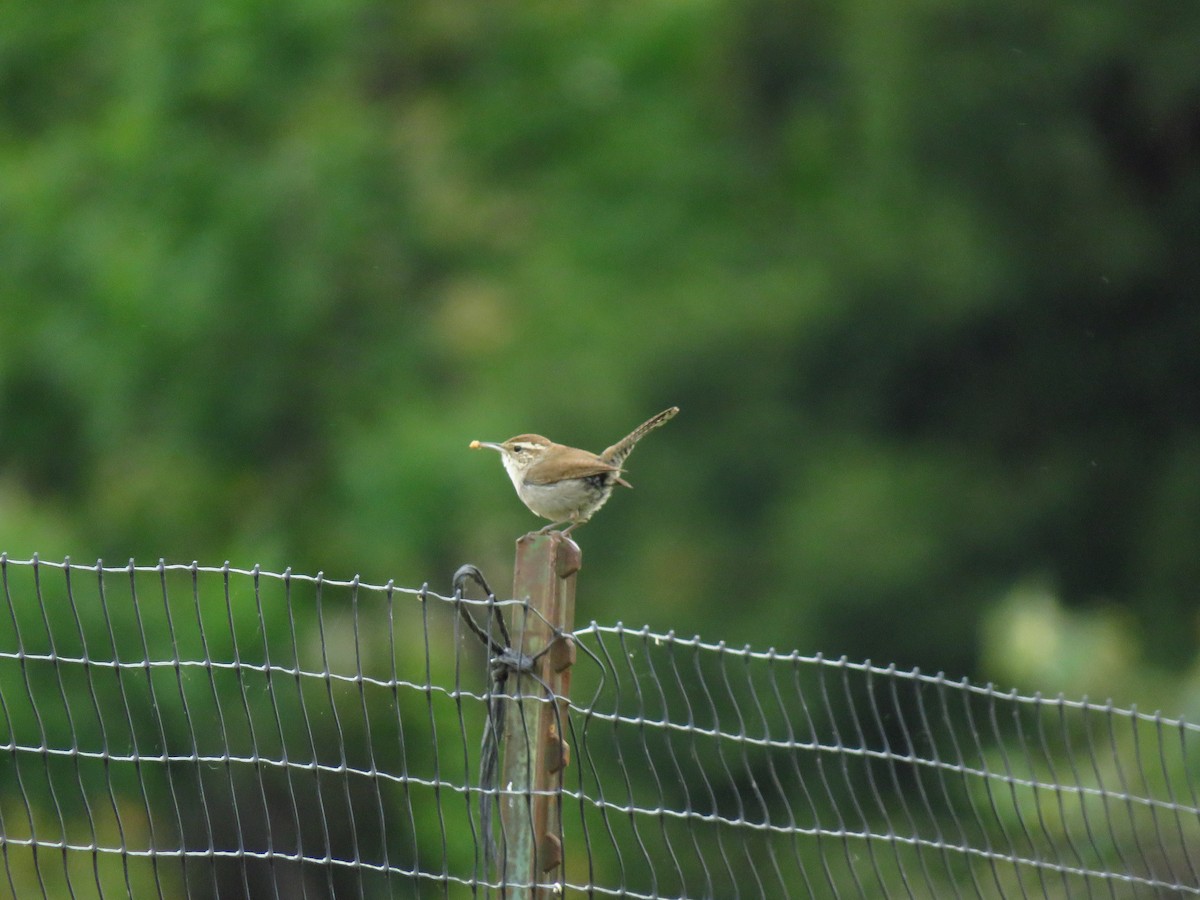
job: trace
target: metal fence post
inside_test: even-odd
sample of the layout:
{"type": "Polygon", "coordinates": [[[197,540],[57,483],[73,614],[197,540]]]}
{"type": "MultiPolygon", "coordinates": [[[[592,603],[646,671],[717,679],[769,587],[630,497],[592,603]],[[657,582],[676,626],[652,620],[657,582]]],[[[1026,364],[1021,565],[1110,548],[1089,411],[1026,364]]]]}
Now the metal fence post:
{"type": "Polygon", "coordinates": [[[502,896],[507,900],[538,900],[558,895],[557,890],[534,887],[538,883],[553,885],[561,880],[562,853],[559,792],[570,749],[565,736],[571,668],[575,660],[574,627],[575,576],[581,565],[580,547],[559,532],[531,532],[517,541],[514,575],[514,598],[528,601],[528,607],[514,607],[511,629],[514,649],[531,657],[538,656],[533,673],[509,679],[509,702],[501,738],[502,760],[500,817],[504,844],[502,856],[502,896]],[[549,703],[547,689],[557,700],[549,703]]]}

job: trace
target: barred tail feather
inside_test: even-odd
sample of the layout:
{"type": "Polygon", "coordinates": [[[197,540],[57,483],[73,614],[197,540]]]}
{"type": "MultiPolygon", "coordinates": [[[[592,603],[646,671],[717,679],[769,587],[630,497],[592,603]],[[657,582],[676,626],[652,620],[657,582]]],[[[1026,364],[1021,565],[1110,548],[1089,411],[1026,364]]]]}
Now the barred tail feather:
{"type": "Polygon", "coordinates": [[[632,451],[637,442],[650,431],[660,426],[675,416],[679,411],[679,407],[672,407],[654,416],[638,427],[622,440],[606,449],[601,455],[602,459],[611,464],[619,467],[632,451]]]}

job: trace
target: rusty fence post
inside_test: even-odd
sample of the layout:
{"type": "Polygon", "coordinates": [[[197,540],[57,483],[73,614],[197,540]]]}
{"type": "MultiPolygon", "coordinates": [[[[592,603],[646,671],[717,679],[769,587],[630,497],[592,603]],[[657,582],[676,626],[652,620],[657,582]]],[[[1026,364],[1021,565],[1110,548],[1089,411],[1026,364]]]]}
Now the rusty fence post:
{"type": "Polygon", "coordinates": [[[569,763],[570,750],[565,733],[568,713],[571,667],[575,661],[574,626],[575,576],[581,565],[580,547],[557,531],[546,534],[531,532],[517,541],[514,575],[514,598],[528,602],[526,607],[514,607],[511,629],[513,649],[536,659],[533,674],[510,677],[501,746],[500,813],[503,844],[501,859],[501,896],[506,900],[538,900],[558,896],[563,855],[559,802],[563,771],[569,763]]]}

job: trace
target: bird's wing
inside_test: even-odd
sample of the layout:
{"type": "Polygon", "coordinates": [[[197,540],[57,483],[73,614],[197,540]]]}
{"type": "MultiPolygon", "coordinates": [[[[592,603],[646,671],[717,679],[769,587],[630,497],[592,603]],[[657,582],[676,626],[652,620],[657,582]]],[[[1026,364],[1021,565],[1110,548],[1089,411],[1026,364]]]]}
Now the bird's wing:
{"type": "Polygon", "coordinates": [[[572,448],[571,452],[562,454],[556,461],[558,465],[553,473],[548,472],[541,476],[526,474],[524,481],[530,484],[544,484],[568,478],[580,478],[607,473],[620,473],[620,467],[606,462],[594,454],[585,451],[572,448]]]}

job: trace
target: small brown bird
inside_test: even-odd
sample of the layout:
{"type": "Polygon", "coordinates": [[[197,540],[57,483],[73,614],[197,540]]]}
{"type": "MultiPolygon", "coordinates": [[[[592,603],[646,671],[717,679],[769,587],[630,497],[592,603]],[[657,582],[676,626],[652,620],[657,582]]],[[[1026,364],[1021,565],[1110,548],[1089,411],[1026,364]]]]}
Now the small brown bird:
{"type": "Polygon", "coordinates": [[[678,407],[671,407],[646,421],[627,436],[598,455],[584,450],[554,443],[545,437],[534,434],[520,434],[501,443],[472,441],[469,446],[473,449],[484,447],[499,451],[504,466],[520,498],[529,509],[541,517],[551,520],[551,524],[541,529],[541,534],[562,523],[571,522],[562,534],[567,535],[577,526],[586,522],[607,502],[616,485],[631,487],[621,476],[623,462],[644,435],[668,421],[679,412],[678,407]]]}

